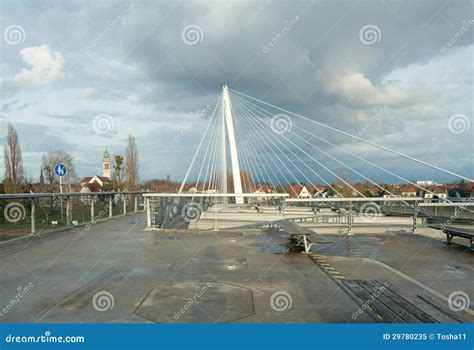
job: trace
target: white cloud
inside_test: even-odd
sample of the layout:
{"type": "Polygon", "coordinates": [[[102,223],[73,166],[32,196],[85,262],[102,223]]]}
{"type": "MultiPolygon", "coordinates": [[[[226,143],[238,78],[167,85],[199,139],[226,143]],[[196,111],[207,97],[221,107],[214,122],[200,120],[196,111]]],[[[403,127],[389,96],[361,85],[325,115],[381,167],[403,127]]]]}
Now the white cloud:
{"type": "Polygon", "coordinates": [[[388,84],[381,88],[374,86],[370,80],[365,77],[360,73],[353,73],[338,77],[327,84],[327,88],[329,92],[345,99],[349,100],[354,104],[360,106],[368,106],[385,105],[390,106],[401,105],[409,101],[409,95],[401,89],[393,85],[388,84]]]}
{"type": "Polygon", "coordinates": [[[7,72],[8,72],[9,68],[9,65],[6,63],[1,62],[0,65],[0,74],[3,75],[7,72]]]}
{"type": "Polygon", "coordinates": [[[14,77],[14,81],[22,86],[38,88],[39,87],[44,87],[57,82],[67,79],[69,76],[64,70],[64,59],[60,51],[51,51],[48,45],[40,45],[42,46],[28,47],[21,50],[20,54],[26,63],[32,67],[28,68],[25,68],[14,77]]]}
{"type": "Polygon", "coordinates": [[[86,87],[80,91],[80,95],[82,99],[99,100],[99,99],[104,100],[112,100],[114,101],[125,100],[132,97],[123,92],[118,90],[108,89],[99,89],[91,87],[86,87]]]}
{"type": "Polygon", "coordinates": [[[97,89],[90,87],[86,88],[84,88],[81,92],[81,97],[85,99],[95,99],[99,97],[99,93],[97,89]]]}
{"type": "Polygon", "coordinates": [[[409,114],[413,118],[422,120],[424,119],[433,121],[434,119],[448,117],[450,113],[446,111],[446,110],[431,103],[424,103],[412,106],[411,106],[401,111],[409,114]]]}

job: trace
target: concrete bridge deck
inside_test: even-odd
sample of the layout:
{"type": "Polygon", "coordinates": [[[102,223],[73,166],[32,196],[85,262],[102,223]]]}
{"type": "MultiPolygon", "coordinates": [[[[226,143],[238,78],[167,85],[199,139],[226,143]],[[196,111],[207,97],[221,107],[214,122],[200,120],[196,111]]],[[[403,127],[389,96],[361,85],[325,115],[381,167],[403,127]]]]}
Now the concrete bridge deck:
{"type": "MultiPolygon", "coordinates": [[[[87,230],[83,227],[6,246],[0,249],[0,322],[154,322],[158,323],[215,322],[377,322],[370,310],[358,314],[360,302],[341,288],[337,278],[322,266],[300,252],[292,251],[287,235],[282,232],[249,228],[224,229],[217,232],[210,230],[179,230],[145,231],[144,213],[119,217],[92,225],[87,230]]],[[[442,297],[455,290],[462,290],[474,297],[472,282],[474,275],[472,268],[474,260],[472,253],[461,247],[448,248],[440,241],[426,237],[408,238],[392,232],[379,232],[353,238],[353,256],[345,254],[347,238],[327,231],[330,243],[316,247],[315,251],[347,278],[386,280],[412,295],[425,291],[423,285],[429,285],[439,303],[443,303],[442,297]],[[418,248],[411,264],[403,265],[416,250],[412,246],[418,248]],[[384,265],[393,265],[394,273],[384,265]]]]}

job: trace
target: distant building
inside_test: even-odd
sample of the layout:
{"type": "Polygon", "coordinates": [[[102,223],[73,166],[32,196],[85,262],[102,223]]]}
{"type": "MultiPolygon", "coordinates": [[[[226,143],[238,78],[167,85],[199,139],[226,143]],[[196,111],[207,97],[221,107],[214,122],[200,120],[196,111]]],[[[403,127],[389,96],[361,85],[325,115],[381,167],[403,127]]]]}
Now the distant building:
{"type": "Polygon", "coordinates": [[[106,149],[103,155],[102,166],[102,171],[103,175],[101,176],[97,175],[84,177],[79,184],[80,188],[80,192],[84,193],[93,192],[101,192],[104,186],[111,182],[111,165],[110,154],[106,149]]]}
{"type": "Polygon", "coordinates": [[[40,186],[43,186],[45,182],[44,179],[43,169],[44,168],[40,167],[40,173],[39,182],[40,186]]]}
{"type": "Polygon", "coordinates": [[[158,181],[149,184],[149,190],[153,192],[172,192],[172,184],[169,183],[165,181],[158,181]]]}
{"type": "Polygon", "coordinates": [[[467,191],[472,194],[471,195],[471,197],[473,193],[474,195],[474,182],[468,182],[466,186],[467,191]]]}
{"type": "Polygon", "coordinates": [[[108,178],[110,181],[111,177],[111,164],[110,155],[108,151],[106,149],[103,156],[102,169],[103,167],[103,173],[102,177],[108,178]]]}
{"type": "Polygon", "coordinates": [[[424,195],[424,198],[435,199],[442,199],[447,198],[447,190],[445,186],[441,185],[432,185],[427,188],[427,190],[424,195]]]}
{"type": "Polygon", "coordinates": [[[403,185],[401,189],[401,196],[404,197],[416,197],[417,195],[417,189],[415,186],[411,185],[403,185]]]}
{"type": "MultiPolygon", "coordinates": [[[[249,197],[246,199],[248,203],[257,203],[265,200],[265,197],[263,196],[259,196],[255,197],[249,197]]],[[[269,192],[263,189],[259,189],[251,193],[258,195],[259,194],[265,194],[269,192]]]]}
{"type": "Polygon", "coordinates": [[[288,187],[289,191],[290,198],[311,198],[311,194],[305,185],[291,185],[288,187]]]}
{"type": "Polygon", "coordinates": [[[327,186],[311,186],[310,191],[312,193],[312,197],[319,198],[325,198],[328,196],[329,190],[327,186]]]}
{"type": "Polygon", "coordinates": [[[430,186],[434,184],[433,181],[429,180],[420,180],[415,183],[419,186],[425,187],[430,186]]]}
{"type": "Polygon", "coordinates": [[[384,197],[385,198],[389,198],[400,197],[401,195],[401,188],[399,185],[385,184],[381,184],[380,186],[384,189],[379,191],[380,195],[384,197]]]}
{"type": "Polygon", "coordinates": [[[81,192],[101,192],[104,185],[109,183],[111,178],[100,176],[95,175],[91,177],[84,177],[80,182],[81,192]]]}

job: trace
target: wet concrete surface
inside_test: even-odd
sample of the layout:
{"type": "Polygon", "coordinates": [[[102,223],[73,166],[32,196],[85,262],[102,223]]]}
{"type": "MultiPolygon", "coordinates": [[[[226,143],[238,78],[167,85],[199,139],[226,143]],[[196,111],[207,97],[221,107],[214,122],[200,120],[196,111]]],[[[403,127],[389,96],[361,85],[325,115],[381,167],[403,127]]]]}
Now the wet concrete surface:
{"type": "MultiPolygon", "coordinates": [[[[316,246],[313,250],[328,257],[342,257],[351,262],[356,258],[369,259],[383,263],[416,279],[421,282],[431,286],[441,292],[449,294],[455,288],[466,291],[473,299],[474,297],[474,254],[468,247],[464,246],[462,240],[456,241],[460,243],[449,246],[441,239],[434,239],[421,234],[403,233],[388,233],[361,235],[351,235],[353,236],[329,234],[323,236],[332,242],[330,244],[316,246]]],[[[348,278],[352,275],[350,271],[356,271],[351,267],[347,272],[348,278]]]]}
{"type": "Polygon", "coordinates": [[[176,230],[144,231],[143,214],[133,214],[106,221],[89,227],[49,235],[2,248],[0,254],[0,322],[155,322],[159,323],[180,322],[329,322],[373,322],[373,317],[366,312],[355,320],[350,316],[360,307],[334,280],[304,254],[291,251],[286,233],[253,229],[228,229],[215,232],[211,230],[176,230]]]}
{"type": "MultiPolygon", "coordinates": [[[[350,236],[336,232],[323,234],[331,243],[314,246],[312,250],[321,255],[336,269],[348,279],[357,279],[368,280],[379,279],[387,282],[396,288],[408,299],[415,299],[419,296],[428,295],[436,299],[439,304],[449,307],[451,298],[461,292],[467,294],[466,306],[470,305],[470,301],[474,299],[474,253],[466,245],[466,240],[456,238],[450,246],[446,245],[445,235],[438,231],[427,228],[419,228],[416,234],[405,232],[387,231],[379,233],[370,233],[366,234],[358,233],[350,236]]],[[[459,312],[466,318],[474,322],[474,308],[471,306],[459,312]]]]}

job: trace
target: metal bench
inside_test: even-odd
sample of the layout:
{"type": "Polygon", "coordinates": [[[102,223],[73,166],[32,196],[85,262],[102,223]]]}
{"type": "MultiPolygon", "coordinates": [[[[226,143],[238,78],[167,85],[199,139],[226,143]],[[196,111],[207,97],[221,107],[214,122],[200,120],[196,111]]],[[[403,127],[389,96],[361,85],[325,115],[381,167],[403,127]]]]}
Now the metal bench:
{"type": "Polygon", "coordinates": [[[310,236],[315,233],[310,229],[299,226],[295,222],[287,220],[279,220],[271,222],[275,225],[281,229],[285,232],[290,236],[290,240],[295,241],[296,245],[303,246],[306,253],[310,252],[311,246],[315,243],[311,241],[310,236]]]}
{"type": "Polygon", "coordinates": [[[474,237],[474,231],[462,228],[452,226],[436,225],[428,225],[429,227],[441,230],[446,234],[447,242],[448,245],[450,245],[454,236],[462,237],[470,240],[470,250],[474,249],[473,239],[474,237]]]}

